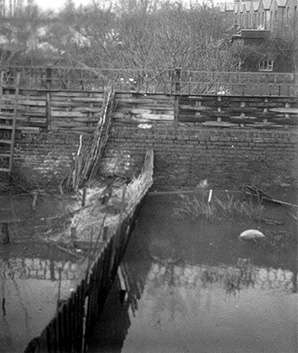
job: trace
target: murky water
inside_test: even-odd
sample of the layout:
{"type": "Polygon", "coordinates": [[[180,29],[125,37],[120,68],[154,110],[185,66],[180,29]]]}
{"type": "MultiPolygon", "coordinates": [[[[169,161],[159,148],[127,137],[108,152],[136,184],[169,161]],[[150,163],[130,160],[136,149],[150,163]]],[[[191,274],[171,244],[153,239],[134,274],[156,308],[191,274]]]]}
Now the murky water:
{"type": "Polygon", "coordinates": [[[71,207],[74,202],[66,198],[48,196],[38,197],[36,208],[32,208],[32,197],[25,195],[0,195],[0,227],[2,222],[9,222],[10,244],[0,244],[0,298],[1,302],[0,313],[0,353],[19,353],[24,351],[29,341],[40,334],[55,314],[58,300],[67,297],[76,284],[76,278],[79,272],[76,258],[58,249],[54,242],[47,244],[43,242],[48,236],[60,233],[65,227],[66,220],[59,217],[67,212],[67,205],[71,207]]]}
{"type": "Polygon", "coordinates": [[[71,258],[53,248],[40,244],[28,243],[26,245],[22,244],[17,245],[5,245],[5,248],[0,248],[0,293],[1,302],[0,319],[0,352],[7,353],[14,353],[23,352],[30,340],[39,335],[49,322],[54,316],[57,308],[57,302],[69,296],[70,291],[74,289],[76,285],[76,277],[78,272],[78,266],[71,258]]]}
{"type": "Polygon", "coordinates": [[[110,294],[103,316],[96,326],[95,331],[89,342],[89,352],[96,353],[120,352],[125,353],[260,353],[298,353],[298,309],[297,276],[298,267],[297,232],[296,222],[279,206],[269,207],[267,217],[279,222],[258,222],[240,219],[223,220],[210,222],[175,218],[173,210],[176,202],[174,197],[152,197],[147,199],[140,215],[138,223],[119,271],[119,275],[110,294]],[[243,230],[256,227],[266,234],[275,235],[270,241],[249,243],[238,240],[238,236],[243,230]],[[125,286],[129,293],[118,291],[125,286]]]}

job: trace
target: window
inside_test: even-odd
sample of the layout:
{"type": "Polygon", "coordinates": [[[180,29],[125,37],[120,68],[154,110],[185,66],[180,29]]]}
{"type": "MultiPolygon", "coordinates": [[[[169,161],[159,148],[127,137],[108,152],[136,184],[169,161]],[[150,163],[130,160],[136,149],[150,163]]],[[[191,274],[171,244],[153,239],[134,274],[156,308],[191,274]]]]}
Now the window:
{"type": "Polygon", "coordinates": [[[273,71],[273,67],[274,61],[272,60],[267,59],[260,61],[259,66],[259,71],[273,71]]]}

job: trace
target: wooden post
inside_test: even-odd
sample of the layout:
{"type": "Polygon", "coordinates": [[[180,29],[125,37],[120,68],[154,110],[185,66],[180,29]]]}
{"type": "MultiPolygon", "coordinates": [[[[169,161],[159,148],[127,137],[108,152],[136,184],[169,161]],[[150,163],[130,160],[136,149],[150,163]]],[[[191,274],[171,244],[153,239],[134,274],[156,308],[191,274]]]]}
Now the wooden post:
{"type": "Polygon", "coordinates": [[[36,208],[37,201],[38,197],[38,191],[34,191],[32,194],[33,198],[32,203],[32,209],[35,210],[36,208]]]}
{"type": "Polygon", "coordinates": [[[47,68],[46,71],[46,84],[47,88],[46,99],[46,112],[47,126],[47,130],[51,130],[52,129],[52,125],[51,106],[51,92],[50,92],[52,85],[52,70],[51,68],[47,68]]]}
{"type": "Polygon", "coordinates": [[[9,232],[8,223],[2,223],[0,235],[0,240],[1,244],[5,245],[10,243],[9,232]]]}
{"type": "Polygon", "coordinates": [[[6,300],[4,296],[2,299],[2,306],[1,304],[2,308],[2,312],[3,316],[6,316],[6,308],[5,303],[6,305],[6,300]]]}
{"type": "Polygon", "coordinates": [[[77,238],[77,234],[76,227],[71,227],[70,232],[71,241],[74,242],[77,238]]]}
{"type": "Polygon", "coordinates": [[[176,68],[174,72],[174,78],[175,78],[174,82],[175,86],[174,85],[175,91],[174,112],[174,121],[175,125],[177,124],[179,116],[179,96],[181,89],[181,68],[176,68]]]}
{"type": "Polygon", "coordinates": [[[175,76],[175,94],[179,94],[181,90],[181,68],[176,68],[174,72],[175,76]]]}
{"type": "Polygon", "coordinates": [[[168,93],[173,94],[173,88],[174,84],[173,86],[174,77],[174,73],[172,69],[170,69],[169,68],[168,73],[170,80],[170,92],[168,93]]]}
{"type": "Polygon", "coordinates": [[[82,207],[84,207],[86,203],[86,199],[87,189],[86,187],[83,188],[82,203],[82,207]]]}

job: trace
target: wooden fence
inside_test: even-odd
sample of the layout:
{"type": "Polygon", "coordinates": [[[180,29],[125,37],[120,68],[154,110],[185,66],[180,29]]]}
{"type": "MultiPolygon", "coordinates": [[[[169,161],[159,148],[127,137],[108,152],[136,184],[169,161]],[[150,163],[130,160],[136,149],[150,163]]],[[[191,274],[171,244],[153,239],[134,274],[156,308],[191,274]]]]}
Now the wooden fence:
{"type": "MultiPolygon", "coordinates": [[[[115,105],[112,115],[113,119],[124,119],[128,122],[172,121],[181,122],[194,122],[206,126],[239,127],[243,126],[264,127],[273,127],[277,128],[297,125],[298,117],[298,102],[296,97],[263,96],[193,95],[184,95],[146,94],[131,92],[116,92],[115,97],[115,105]]],[[[101,115],[104,96],[103,91],[88,91],[36,90],[21,89],[18,100],[17,117],[17,130],[32,130],[36,131],[57,130],[65,130],[76,133],[93,133],[101,115]]],[[[1,104],[7,102],[8,106],[15,97],[7,88],[1,104]]]]}
{"type": "Polygon", "coordinates": [[[298,100],[294,97],[258,97],[228,96],[180,96],[178,106],[179,107],[178,118],[179,122],[194,122],[202,124],[204,126],[239,127],[245,126],[259,128],[257,127],[280,128],[298,124],[298,100]]]}
{"type": "MultiPolygon", "coordinates": [[[[87,132],[93,132],[100,115],[104,96],[103,92],[79,91],[66,91],[30,89],[21,89],[18,97],[17,118],[16,124],[17,128],[23,130],[35,128],[45,130],[51,130],[64,129],[81,133],[87,132]]],[[[12,100],[14,100],[14,94],[7,86],[5,93],[2,97],[0,104],[10,106],[12,100]]]]}
{"type": "Polygon", "coordinates": [[[125,69],[105,68],[45,67],[8,66],[6,67],[0,67],[0,71],[3,70],[7,73],[7,81],[13,80],[17,72],[21,72],[21,87],[25,88],[83,90],[102,90],[111,81],[117,91],[124,91],[148,93],[158,93],[171,94],[175,93],[188,94],[211,94],[216,95],[219,91],[224,91],[229,94],[234,95],[273,95],[296,96],[298,92],[297,74],[291,73],[243,72],[222,72],[189,70],[177,68],[173,69],[150,70],[123,68],[125,69]]]}
{"type": "Polygon", "coordinates": [[[25,353],[51,353],[82,352],[86,352],[86,346],[85,339],[88,332],[90,332],[94,324],[102,310],[107,296],[117,272],[118,266],[124,254],[135,219],[135,214],[126,217],[117,232],[106,243],[97,258],[90,272],[79,284],[68,300],[58,308],[56,315],[43,331],[40,336],[32,340],[26,348],[25,353]]]}
{"type": "Polygon", "coordinates": [[[117,108],[113,114],[113,119],[120,119],[133,122],[134,121],[142,123],[158,121],[166,121],[176,123],[196,123],[203,126],[226,127],[243,127],[266,128],[287,128],[298,124],[298,100],[294,97],[231,96],[195,95],[177,95],[173,96],[159,95],[143,95],[118,93],[116,96],[117,108]]]}
{"type": "Polygon", "coordinates": [[[124,210],[121,211],[119,218],[119,224],[113,234],[109,234],[109,230],[106,226],[102,230],[101,238],[105,241],[103,246],[91,263],[89,258],[87,269],[84,277],[79,283],[76,289],[67,300],[61,303],[57,310],[56,315],[43,331],[39,337],[33,339],[26,348],[25,353],[59,353],[86,352],[86,336],[91,332],[94,325],[103,309],[104,304],[117,272],[118,267],[125,252],[132,231],[135,223],[136,216],[143,198],[152,184],[153,166],[153,150],[146,154],[143,168],[138,178],[134,180],[127,186],[126,193],[128,200],[124,210]]]}

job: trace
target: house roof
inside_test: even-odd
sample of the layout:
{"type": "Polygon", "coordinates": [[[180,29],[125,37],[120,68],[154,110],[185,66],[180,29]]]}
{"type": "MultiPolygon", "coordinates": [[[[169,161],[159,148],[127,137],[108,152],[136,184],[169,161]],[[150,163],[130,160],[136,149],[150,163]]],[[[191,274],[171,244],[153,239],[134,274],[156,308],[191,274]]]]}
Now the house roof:
{"type": "Polygon", "coordinates": [[[218,6],[221,12],[231,12],[229,11],[233,12],[235,8],[235,4],[232,2],[227,2],[223,3],[219,3],[218,6]]]}
{"type": "Polygon", "coordinates": [[[245,1],[244,3],[245,9],[246,11],[250,11],[252,4],[252,2],[250,1],[245,1]]]}
{"type": "Polygon", "coordinates": [[[280,7],[285,7],[287,3],[287,0],[276,0],[277,6],[280,7]]]}
{"type": "Polygon", "coordinates": [[[234,12],[237,13],[239,12],[240,8],[240,3],[238,2],[234,4],[234,12]]]}
{"type": "Polygon", "coordinates": [[[234,9],[234,3],[230,2],[229,3],[225,3],[225,11],[233,11],[234,9]]]}
{"type": "Polygon", "coordinates": [[[259,1],[253,1],[253,10],[256,11],[258,10],[259,6],[259,1]]]}
{"type": "Polygon", "coordinates": [[[263,6],[265,10],[269,10],[270,9],[272,0],[262,0],[263,2],[263,6]]]}
{"type": "Polygon", "coordinates": [[[240,10],[241,12],[250,11],[251,3],[250,1],[244,1],[240,3],[240,10]]]}

